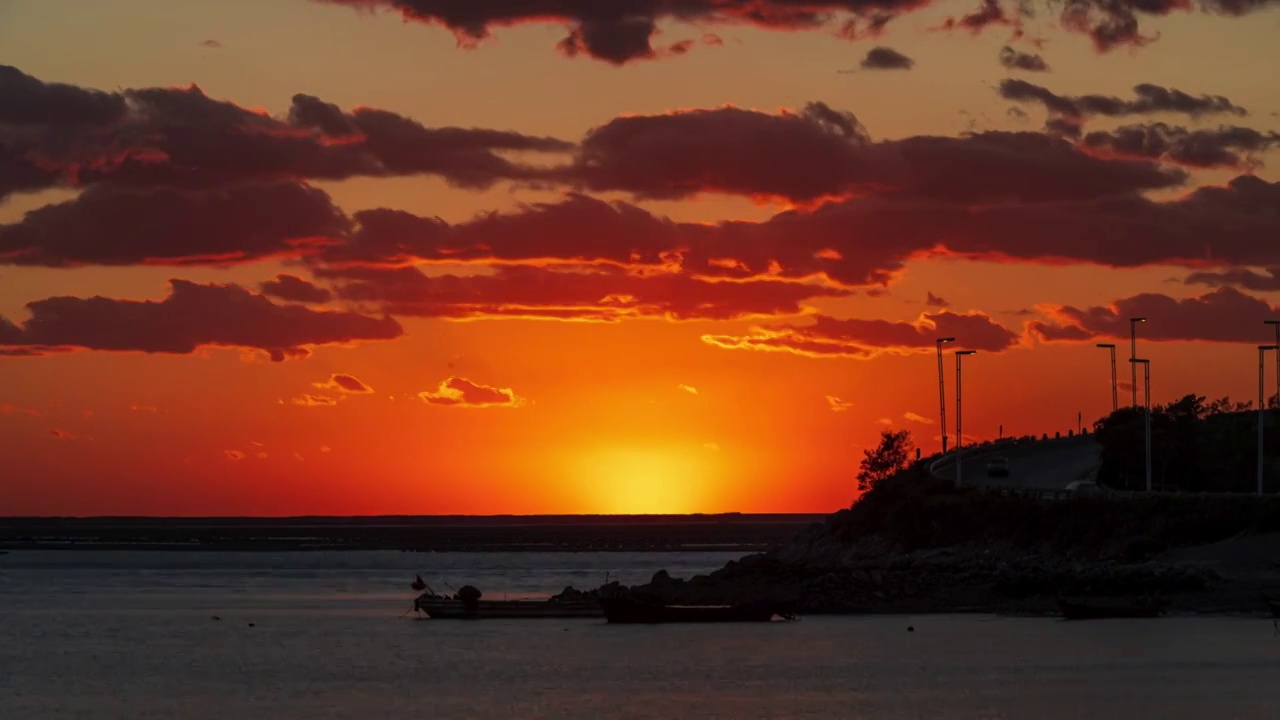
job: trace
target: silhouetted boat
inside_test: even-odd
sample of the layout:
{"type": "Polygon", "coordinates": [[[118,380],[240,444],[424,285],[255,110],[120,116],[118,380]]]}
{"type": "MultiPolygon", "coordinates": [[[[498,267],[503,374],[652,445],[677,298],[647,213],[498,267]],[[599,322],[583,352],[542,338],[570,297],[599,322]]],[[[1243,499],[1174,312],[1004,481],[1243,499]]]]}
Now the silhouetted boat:
{"type": "Polygon", "coordinates": [[[1273,617],[1280,618],[1280,599],[1274,598],[1263,593],[1262,598],[1268,607],[1273,617]]]}
{"type": "Polygon", "coordinates": [[[424,613],[431,619],[460,619],[563,618],[600,617],[603,613],[599,605],[594,599],[502,600],[481,600],[482,592],[471,586],[464,586],[452,597],[439,595],[428,589],[414,600],[414,611],[424,613]]]}
{"type": "Polygon", "coordinates": [[[667,605],[628,598],[601,598],[599,603],[608,622],[627,624],[741,622],[769,622],[776,616],[789,620],[795,619],[795,615],[781,606],[771,603],[754,603],[734,605],[696,606],[667,605]]]}
{"type": "Polygon", "coordinates": [[[1148,598],[1140,598],[1136,600],[1108,599],[1095,599],[1091,600],[1079,599],[1071,600],[1059,597],[1057,601],[1065,619],[1075,620],[1122,618],[1156,618],[1165,610],[1163,604],[1148,598]]]}

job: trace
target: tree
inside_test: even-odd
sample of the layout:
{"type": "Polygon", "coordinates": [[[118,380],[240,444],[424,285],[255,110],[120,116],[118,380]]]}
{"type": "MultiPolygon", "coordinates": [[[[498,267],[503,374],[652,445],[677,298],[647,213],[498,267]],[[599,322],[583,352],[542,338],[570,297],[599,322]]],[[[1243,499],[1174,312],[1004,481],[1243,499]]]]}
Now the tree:
{"type": "Polygon", "coordinates": [[[864,454],[857,477],[859,491],[865,492],[873,488],[877,484],[907,467],[913,447],[909,430],[894,431],[886,430],[881,433],[880,443],[873,449],[864,450],[864,454]]]}

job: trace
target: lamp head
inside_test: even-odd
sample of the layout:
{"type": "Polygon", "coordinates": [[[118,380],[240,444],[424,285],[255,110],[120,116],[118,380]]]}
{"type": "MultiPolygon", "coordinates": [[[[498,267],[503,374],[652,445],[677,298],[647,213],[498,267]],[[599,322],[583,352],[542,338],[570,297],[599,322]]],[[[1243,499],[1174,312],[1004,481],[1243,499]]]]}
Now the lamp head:
{"type": "Polygon", "coordinates": [[[1130,322],[1144,322],[1148,321],[1146,317],[1133,317],[1135,318],[1130,318],[1130,322]]]}
{"type": "Polygon", "coordinates": [[[1264,320],[1264,324],[1273,325],[1280,325],[1280,320],[1264,320]]]}
{"type": "Polygon", "coordinates": [[[1148,359],[1132,358],[1128,361],[1131,363],[1138,363],[1149,364],[1150,360],[1148,359]]]}
{"type": "Polygon", "coordinates": [[[970,355],[976,354],[978,352],[975,350],[958,350],[954,353],[959,356],[970,355]]]}
{"type": "Polygon", "coordinates": [[[954,342],[956,338],[952,337],[948,337],[944,338],[938,338],[936,342],[940,344],[943,343],[954,342]]]}
{"type": "Polygon", "coordinates": [[[1095,347],[1102,348],[1114,348],[1117,346],[1112,343],[1098,343],[1095,347]]]}
{"type": "Polygon", "coordinates": [[[1276,350],[1280,349],[1280,346],[1272,344],[1273,345],[1259,345],[1258,348],[1261,351],[1265,351],[1276,350]]]}

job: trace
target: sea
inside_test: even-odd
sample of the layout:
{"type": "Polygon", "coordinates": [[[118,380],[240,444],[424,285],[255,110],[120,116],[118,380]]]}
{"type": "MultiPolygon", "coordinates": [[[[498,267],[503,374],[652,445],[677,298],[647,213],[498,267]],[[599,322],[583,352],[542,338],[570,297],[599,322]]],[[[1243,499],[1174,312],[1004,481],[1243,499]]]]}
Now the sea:
{"type": "Polygon", "coordinates": [[[853,719],[1280,718],[1280,638],[1271,620],[1257,617],[1193,617],[1085,622],[983,615],[812,617],[765,624],[610,626],[601,620],[447,621],[414,619],[410,583],[417,574],[440,592],[473,583],[488,597],[539,597],[571,585],[589,589],[609,578],[639,584],[661,568],[678,577],[709,572],[737,554],[704,552],[598,553],[221,552],[134,550],[29,550],[0,555],[0,718],[7,720],[86,718],[227,720],[413,718],[443,719],[608,718],[849,718],[853,719]]]}

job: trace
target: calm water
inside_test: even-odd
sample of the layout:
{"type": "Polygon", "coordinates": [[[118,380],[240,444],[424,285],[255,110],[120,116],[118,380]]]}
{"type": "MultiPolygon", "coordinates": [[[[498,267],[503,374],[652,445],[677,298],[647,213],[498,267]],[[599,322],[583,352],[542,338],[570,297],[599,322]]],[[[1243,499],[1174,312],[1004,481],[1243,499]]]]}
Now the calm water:
{"type": "Polygon", "coordinates": [[[715,554],[536,554],[264,553],[22,552],[0,557],[0,718],[214,718],[221,720],[414,717],[437,718],[1155,718],[1280,718],[1280,643],[1267,619],[1203,618],[1065,623],[1054,620],[965,616],[818,618],[764,625],[620,627],[593,621],[432,622],[399,617],[412,597],[404,585],[417,571],[430,581],[477,584],[488,594],[545,594],[568,584],[591,586],[609,573],[639,583],[660,567],[683,576],[720,566],[726,558],[715,554]]]}

